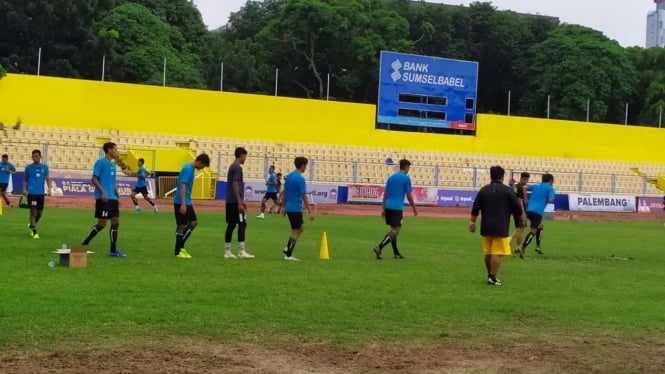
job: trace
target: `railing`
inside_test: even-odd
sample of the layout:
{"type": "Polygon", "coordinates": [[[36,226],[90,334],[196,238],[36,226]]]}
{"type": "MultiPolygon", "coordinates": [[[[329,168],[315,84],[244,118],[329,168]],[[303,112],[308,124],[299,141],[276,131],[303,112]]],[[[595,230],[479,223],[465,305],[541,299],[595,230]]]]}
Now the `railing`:
{"type": "MultiPolygon", "coordinates": [[[[538,183],[542,173],[551,172],[555,177],[555,188],[562,193],[604,193],[655,196],[662,196],[663,193],[647,182],[646,177],[641,178],[628,170],[624,172],[588,172],[544,170],[526,165],[518,167],[513,164],[503,165],[507,173],[506,184],[510,178],[519,179],[519,172],[528,171],[531,175],[531,183],[538,183]]],[[[28,136],[18,140],[4,138],[0,144],[2,152],[10,154],[10,160],[20,170],[31,161],[31,150],[40,149],[44,157],[43,161],[53,170],[65,170],[90,171],[95,160],[103,156],[98,145],[94,144],[94,135],[87,140],[65,139],[63,134],[63,138],[46,141],[28,136]]],[[[387,177],[398,169],[397,165],[391,165],[381,162],[353,161],[350,155],[341,155],[337,157],[311,157],[305,177],[311,183],[343,185],[348,184],[384,184],[387,177]]],[[[442,163],[432,162],[413,162],[410,173],[414,185],[445,189],[476,190],[488,182],[488,165],[477,165],[475,159],[442,163]]],[[[270,164],[276,165],[277,171],[285,174],[294,169],[293,162],[294,154],[280,153],[274,153],[266,155],[253,155],[248,158],[243,168],[246,181],[262,181],[270,164]]],[[[212,169],[217,171],[219,180],[226,180],[226,170],[234,160],[232,155],[217,153],[211,155],[212,169]]],[[[119,148],[133,147],[122,144],[119,148]]],[[[148,144],[139,147],[150,149],[148,144]]],[[[382,155],[377,155],[380,160],[382,155]]]]}

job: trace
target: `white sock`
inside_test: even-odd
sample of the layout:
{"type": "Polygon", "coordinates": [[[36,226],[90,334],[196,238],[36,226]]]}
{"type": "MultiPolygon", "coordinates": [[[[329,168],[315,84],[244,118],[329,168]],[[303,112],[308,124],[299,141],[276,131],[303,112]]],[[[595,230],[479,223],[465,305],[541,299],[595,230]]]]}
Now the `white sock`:
{"type": "Polygon", "coordinates": [[[245,242],[239,242],[238,245],[239,248],[239,252],[244,252],[245,250],[245,242]]]}
{"type": "Polygon", "coordinates": [[[231,251],[231,243],[225,243],[225,251],[230,253],[231,251]]]}

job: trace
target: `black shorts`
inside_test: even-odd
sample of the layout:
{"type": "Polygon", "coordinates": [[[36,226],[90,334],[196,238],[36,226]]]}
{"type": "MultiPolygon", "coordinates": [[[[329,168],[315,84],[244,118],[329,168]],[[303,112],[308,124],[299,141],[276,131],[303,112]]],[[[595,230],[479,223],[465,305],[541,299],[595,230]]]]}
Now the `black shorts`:
{"type": "Polygon", "coordinates": [[[44,208],[44,195],[30,195],[29,193],[28,198],[28,204],[30,208],[35,208],[38,210],[43,210],[44,208]]]}
{"type": "Polygon", "coordinates": [[[136,194],[142,194],[144,197],[148,197],[148,193],[147,186],[140,187],[136,186],[132,191],[136,194]]]}
{"type": "Polygon", "coordinates": [[[527,216],[530,222],[530,228],[534,229],[538,228],[541,225],[543,218],[542,216],[536,213],[532,212],[527,212],[527,216]]]}
{"type": "Polygon", "coordinates": [[[267,200],[271,199],[275,202],[279,201],[278,200],[277,193],[275,192],[266,192],[264,199],[267,200]]]}
{"type": "Polygon", "coordinates": [[[385,217],[386,225],[388,225],[392,227],[402,227],[403,211],[399,210],[385,209],[385,217]]]}
{"type": "Polygon", "coordinates": [[[105,202],[101,199],[97,199],[96,201],[95,218],[102,219],[108,219],[115,218],[119,217],[119,200],[109,200],[105,202]]]}
{"type": "Polygon", "coordinates": [[[514,217],[514,223],[516,228],[524,228],[526,225],[526,223],[522,223],[521,220],[521,214],[520,216],[514,217]]]}
{"type": "Polygon", "coordinates": [[[0,192],[6,192],[6,191],[8,187],[8,183],[0,183],[0,192]]]}
{"type": "Polygon", "coordinates": [[[190,222],[197,221],[196,213],[192,205],[186,205],[186,211],[185,215],[180,214],[180,210],[181,204],[174,204],[174,210],[176,222],[177,226],[186,225],[190,223],[190,222]]]}
{"type": "Polygon", "coordinates": [[[241,214],[239,211],[239,205],[236,203],[226,203],[226,224],[236,224],[246,222],[246,214],[241,214]]]}
{"type": "Polygon", "coordinates": [[[287,214],[292,229],[296,230],[301,229],[304,223],[303,214],[302,212],[287,212],[287,214]]]}

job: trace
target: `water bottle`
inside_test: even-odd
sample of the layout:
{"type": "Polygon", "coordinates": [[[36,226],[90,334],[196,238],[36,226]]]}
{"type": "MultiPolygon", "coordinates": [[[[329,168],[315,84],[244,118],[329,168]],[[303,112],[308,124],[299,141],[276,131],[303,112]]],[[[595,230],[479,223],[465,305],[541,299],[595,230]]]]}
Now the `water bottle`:
{"type": "Polygon", "coordinates": [[[62,249],[67,249],[67,245],[66,244],[62,244],[62,248],[61,246],[62,249]]]}
{"type": "Polygon", "coordinates": [[[54,261],[50,261],[49,263],[48,261],[48,265],[51,269],[52,268],[55,266],[55,262],[54,261]]]}

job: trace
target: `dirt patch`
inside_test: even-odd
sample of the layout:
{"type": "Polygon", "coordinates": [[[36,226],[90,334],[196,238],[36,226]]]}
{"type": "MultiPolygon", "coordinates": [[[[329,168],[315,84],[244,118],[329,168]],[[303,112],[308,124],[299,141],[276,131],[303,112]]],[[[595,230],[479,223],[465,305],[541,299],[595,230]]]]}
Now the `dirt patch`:
{"type": "Polygon", "coordinates": [[[104,373],[300,373],[619,373],[655,373],[665,371],[665,342],[652,340],[624,341],[602,339],[588,340],[579,338],[563,341],[528,344],[467,346],[463,344],[415,345],[400,345],[372,344],[357,350],[342,349],[324,344],[299,344],[271,347],[245,343],[236,344],[181,340],[179,345],[157,346],[137,346],[79,353],[20,353],[0,352],[0,372],[20,374],[29,373],[69,373],[73,374],[104,373]]]}

